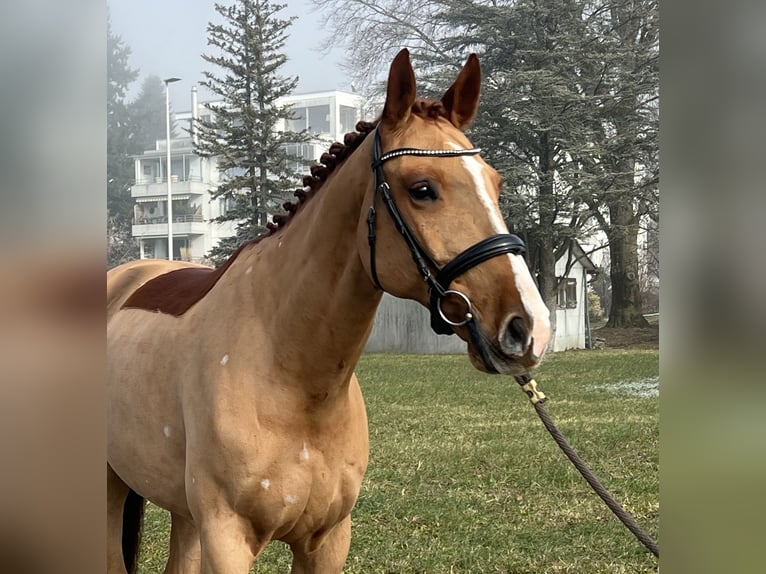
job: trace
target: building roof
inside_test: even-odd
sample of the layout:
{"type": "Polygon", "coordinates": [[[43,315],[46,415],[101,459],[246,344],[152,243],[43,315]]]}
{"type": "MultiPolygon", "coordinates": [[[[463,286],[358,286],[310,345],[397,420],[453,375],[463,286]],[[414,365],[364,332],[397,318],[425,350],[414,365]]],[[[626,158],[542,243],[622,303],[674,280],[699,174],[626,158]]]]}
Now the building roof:
{"type": "Polygon", "coordinates": [[[591,273],[597,273],[597,267],[585,252],[580,244],[577,240],[573,240],[570,244],[570,248],[575,259],[582,265],[586,272],[591,273]]]}

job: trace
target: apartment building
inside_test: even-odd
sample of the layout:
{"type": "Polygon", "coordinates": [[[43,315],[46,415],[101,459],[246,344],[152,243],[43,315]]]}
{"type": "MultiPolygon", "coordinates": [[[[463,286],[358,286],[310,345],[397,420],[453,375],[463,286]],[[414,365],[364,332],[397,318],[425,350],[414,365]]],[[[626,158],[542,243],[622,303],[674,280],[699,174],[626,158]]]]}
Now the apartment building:
{"type": "MultiPolygon", "coordinates": [[[[216,189],[224,175],[220,173],[216,158],[203,158],[194,153],[193,119],[210,113],[206,107],[198,102],[196,88],[192,88],[190,111],[174,114],[177,131],[182,135],[170,139],[170,166],[167,165],[167,140],[157,140],[154,148],[134,157],[135,182],[131,189],[134,207],[132,232],[139,242],[141,258],[168,259],[168,176],[172,198],[173,260],[204,261],[205,254],[224,237],[234,235],[235,222],[218,223],[212,220],[228,211],[225,200],[212,198],[211,192],[216,189]]],[[[357,94],[334,90],[293,95],[281,99],[279,104],[288,104],[294,109],[295,118],[276,128],[297,131],[307,128],[315,137],[317,142],[288,145],[288,153],[315,162],[333,141],[342,141],[344,134],[353,131],[355,123],[362,118],[364,99],[357,94]]],[[[296,171],[307,171],[296,162],[296,171]]],[[[296,188],[301,184],[296,177],[296,188]]]]}

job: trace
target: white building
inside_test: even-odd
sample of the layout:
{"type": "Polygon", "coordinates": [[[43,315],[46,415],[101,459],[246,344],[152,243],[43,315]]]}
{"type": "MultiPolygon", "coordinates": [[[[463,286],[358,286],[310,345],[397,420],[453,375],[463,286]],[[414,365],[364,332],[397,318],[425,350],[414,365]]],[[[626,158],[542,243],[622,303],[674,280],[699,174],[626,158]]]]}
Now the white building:
{"type": "Polygon", "coordinates": [[[552,350],[557,351],[586,348],[586,333],[589,328],[588,322],[587,295],[587,274],[596,272],[597,268],[577,241],[573,241],[568,251],[557,260],[555,267],[555,271],[559,286],[557,293],[556,320],[556,330],[552,350]]]}
{"type": "MultiPolygon", "coordinates": [[[[139,242],[141,258],[157,258],[164,259],[168,258],[167,179],[169,171],[173,201],[173,259],[202,261],[211,248],[222,238],[234,235],[235,222],[216,223],[211,220],[226,213],[225,199],[212,199],[211,192],[217,188],[221,177],[215,158],[201,158],[194,153],[192,119],[210,113],[208,109],[198,104],[196,88],[192,88],[191,111],[175,114],[176,124],[184,136],[171,139],[171,165],[168,171],[166,139],[158,140],[154,148],[134,157],[135,167],[135,182],[131,189],[134,206],[133,235],[139,242]]],[[[362,119],[364,100],[360,95],[335,90],[294,95],[281,99],[279,103],[293,106],[296,118],[276,128],[297,131],[308,129],[319,141],[288,146],[287,152],[316,162],[333,141],[342,141],[344,134],[353,131],[356,122],[362,119]]],[[[309,173],[306,168],[296,165],[298,173],[309,173]]],[[[296,188],[300,186],[300,179],[296,177],[296,188]]]]}

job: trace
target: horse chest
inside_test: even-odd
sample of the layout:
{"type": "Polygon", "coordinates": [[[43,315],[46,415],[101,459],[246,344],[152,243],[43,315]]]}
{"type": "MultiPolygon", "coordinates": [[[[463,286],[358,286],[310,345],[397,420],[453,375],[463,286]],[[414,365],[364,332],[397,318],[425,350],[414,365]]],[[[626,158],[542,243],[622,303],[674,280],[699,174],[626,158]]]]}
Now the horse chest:
{"type": "Polygon", "coordinates": [[[356,380],[336,404],[321,407],[307,403],[304,396],[277,386],[248,393],[236,387],[238,382],[231,380],[216,387],[227,392],[207,397],[206,407],[187,420],[189,467],[194,485],[186,484],[187,490],[198,491],[198,498],[208,504],[224,506],[250,521],[259,535],[289,541],[322,535],[350,513],[358,497],[368,457],[367,427],[364,407],[356,380]],[[217,492],[216,499],[210,497],[211,492],[217,492]]]}
{"type": "MultiPolygon", "coordinates": [[[[210,491],[213,482],[218,490],[225,481],[225,490],[213,504],[222,505],[251,521],[254,529],[262,535],[291,542],[328,530],[350,512],[357,500],[366,463],[366,453],[357,455],[347,452],[341,461],[332,453],[326,454],[305,443],[281,445],[278,449],[268,452],[262,449],[247,460],[230,461],[227,467],[218,469],[216,478],[212,481],[195,478],[190,490],[199,490],[200,498],[207,498],[205,491],[210,491]]],[[[198,469],[203,475],[210,469],[198,469]]]]}

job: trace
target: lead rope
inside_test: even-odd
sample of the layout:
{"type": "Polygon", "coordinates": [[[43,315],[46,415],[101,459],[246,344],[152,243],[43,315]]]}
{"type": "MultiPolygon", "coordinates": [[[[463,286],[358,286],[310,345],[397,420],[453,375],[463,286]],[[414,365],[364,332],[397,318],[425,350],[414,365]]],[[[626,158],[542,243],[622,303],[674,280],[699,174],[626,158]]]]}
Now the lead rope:
{"type": "Polygon", "coordinates": [[[527,374],[513,377],[529,398],[543,424],[561,449],[596,493],[617,517],[654,556],[659,557],[659,551],[657,543],[642,529],[631,515],[615,501],[611,495],[572,448],[566,439],[551,419],[543,405],[547,398],[537,387],[536,381],[527,374]]]}

